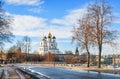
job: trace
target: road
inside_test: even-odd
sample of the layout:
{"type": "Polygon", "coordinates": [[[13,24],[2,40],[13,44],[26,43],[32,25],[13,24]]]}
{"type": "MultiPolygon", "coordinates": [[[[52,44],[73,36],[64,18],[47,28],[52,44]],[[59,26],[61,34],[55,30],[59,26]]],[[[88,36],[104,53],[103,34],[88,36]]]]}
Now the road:
{"type": "Polygon", "coordinates": [[[59,68],[45,67],[30,67],[29,69],[33,71],[31,72],[35,71],[33,72],[38,72],[47,76],[51,79],[120,79],[120,75],[110,74],[105,73],[101,73],[89,71],[78,71],[67,69],[59,68]]]}

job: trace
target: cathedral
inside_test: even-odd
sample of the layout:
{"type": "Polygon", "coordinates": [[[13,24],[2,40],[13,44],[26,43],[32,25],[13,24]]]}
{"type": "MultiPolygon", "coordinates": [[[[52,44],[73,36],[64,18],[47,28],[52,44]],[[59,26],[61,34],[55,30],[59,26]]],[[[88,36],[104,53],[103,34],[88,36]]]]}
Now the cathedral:
{"type": "Polygon", "coordinates": [[[59,54],[59,51],[57,47],[56,37],[54,35],[53,37],[51,33],[49,33],[48,36],[44,36],[41,40],[40,45],[40,49],[39,54],[42,55],[43,55],[49,52],[55,54],[59,54]]]}

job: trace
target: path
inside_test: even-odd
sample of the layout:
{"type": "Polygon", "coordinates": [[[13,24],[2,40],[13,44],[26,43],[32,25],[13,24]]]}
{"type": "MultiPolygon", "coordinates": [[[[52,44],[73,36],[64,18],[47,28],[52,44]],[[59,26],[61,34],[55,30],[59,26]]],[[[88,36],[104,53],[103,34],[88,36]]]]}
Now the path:
{"type": "Polygon", "coordinates": [[[2,79],[26,79],[22,73],[22,72],[19,71],[15,68],[17,67],[5,66],[4,69],[4,74],[2,79]]]}

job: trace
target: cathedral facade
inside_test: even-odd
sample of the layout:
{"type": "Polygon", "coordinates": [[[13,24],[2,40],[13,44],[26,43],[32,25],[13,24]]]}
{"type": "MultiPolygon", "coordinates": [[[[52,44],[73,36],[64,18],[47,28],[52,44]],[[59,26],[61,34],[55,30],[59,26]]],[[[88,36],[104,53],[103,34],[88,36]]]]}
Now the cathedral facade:
{"type": "Polygon", "coordinates": [[[53,37],[51,33],[49,33],[48,36],[44,36],[41,40],[40,45],[40,49],[39,54],[42,55],[43,55],[49,52],[55,54],[59,54],[59,51],[57,47],[56,37],[54,35],[53,37]]]}

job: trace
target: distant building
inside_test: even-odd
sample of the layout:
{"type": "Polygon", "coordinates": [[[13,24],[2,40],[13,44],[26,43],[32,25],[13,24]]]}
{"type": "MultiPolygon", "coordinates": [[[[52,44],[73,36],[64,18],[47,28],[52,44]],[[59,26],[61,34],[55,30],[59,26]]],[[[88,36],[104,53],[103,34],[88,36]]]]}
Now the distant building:
{"type": "Polygon", "coordinates": [[[3,63],[7,62],[6,61],[7,57],[6,52],[5,54],[2,50],[0,53],[0,64],[3,63]]]}
{"type": "Polygon", "coordinates": [[[112,58],[113,62],[113,63],[111,64],[120,66],[120,54],[113,54],[112,56],[113,60],[112,58]]]}
{"type": "Polygon", "coordinates": [[[101,63],[102,62],[107,65],[116,65],[120,66],[120,54],[111,54],[109,55],[103,55],[101,59],[101,63]],[[103,58],[103,62],[102,60],[103,58]]]}
{"type": "Polygon", "coordinates": [[[75,54],[77,56],[79,56],[79,52],[78,47],[76,47],[75,54]]]}
{"type": "Polygon", "coordinates": [[[40,48],[39,51],[40,49],[39,54],[42,55],[43,55],[49,52],[55,54],[59,54],[59,51],[57,47],[56,37],[54,35],[53,37],[51,33],[49,33],[48,36],[44,36],[41,40],[40,44],[40,48]]]}

